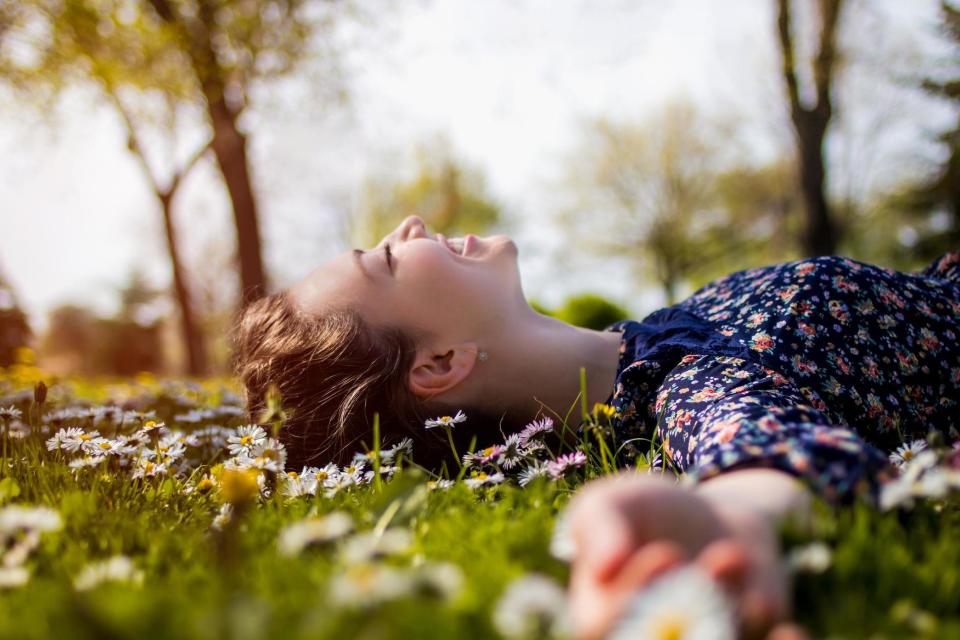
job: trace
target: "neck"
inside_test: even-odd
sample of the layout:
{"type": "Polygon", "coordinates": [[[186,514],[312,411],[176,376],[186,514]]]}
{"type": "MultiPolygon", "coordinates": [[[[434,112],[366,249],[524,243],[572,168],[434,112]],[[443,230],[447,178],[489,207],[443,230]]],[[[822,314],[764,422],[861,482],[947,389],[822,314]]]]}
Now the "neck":
{"type": "Polygon", "coordinates": [[[574,326],[531,310],[516,323],[511,323],[510,330],[497,337],[487,349],[490,359],[479,366],[489,366],[488,375],[482,376],[482,397],[496,399],[496,410],[531,420],[541,409],[546,415],[557,414],[562,419],[569,411],[571,425],[579,424],[580,369],[585,368],[588,411],[596,402],[605,402],[613,391],[619,360],[620,332],[591,330],[574,326]]]}

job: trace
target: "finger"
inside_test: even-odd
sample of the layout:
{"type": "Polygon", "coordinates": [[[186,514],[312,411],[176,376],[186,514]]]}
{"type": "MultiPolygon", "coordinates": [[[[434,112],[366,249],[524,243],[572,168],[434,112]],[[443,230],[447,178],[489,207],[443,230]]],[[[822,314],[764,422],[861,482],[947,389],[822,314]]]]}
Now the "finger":
{"type": "Polygon", "coordinates": [[[764,638],[777,621],[782,619],[779,609],[771,594],[766,593],[756,588],[748,588],[742,595],[739,605],[739,617],[743,630],[744,638],[764,638]]]}
{"type": "Polygon", "coordinates": [[[582,640],[603,638],[622,613],[629,598],[659,576],[682,564],[686,558],[682,548],[672,541],[661,540],[649,543],[633,553],[619,569],[614,578],[605,583],[597,581],[592,573],[578,565],[571,576],[570,599],[576,638],[582,640]]]}
{"type": "Polygon", "coordinates": [[[783,623],[778,625],[767,635],[766,640],[809,640],[809,636],[802,627],[793,623],[783,623]]]}
{"type": "Polygon", "coordinates": [[[731,539],[723,539],[709,544],[697,557],[697,562],[713,579],[733,593],[739,593],[746,585],[750,567],[750,562],[748,554],[741,543],[731,539]]]}
{"type": "Polygon", "coordinates": [[[576,551],[574,563],[586,569],[593,578],[601,583],[609,581],[620,569],[634,547],[634,538],[631,527],[622,514],[616,507],[596,496],[596,500],[580,502],[570,513],[570,528],[576,551]]]}
{"type": "Polygon", "coordinates": [[[646,544],[630,556],[623,567],[610,584],[611,589],[628,596],[647,585],[658,577],[672,569],[682,565],[686,559],[686,555],[681,547],[675,542],[668,540],[658,540],[646,544]]]}

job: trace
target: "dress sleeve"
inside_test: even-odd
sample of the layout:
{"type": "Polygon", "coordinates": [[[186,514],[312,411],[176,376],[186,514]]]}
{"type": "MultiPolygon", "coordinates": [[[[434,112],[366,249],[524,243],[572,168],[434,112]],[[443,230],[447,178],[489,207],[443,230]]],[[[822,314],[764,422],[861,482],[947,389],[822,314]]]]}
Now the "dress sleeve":
{"type": "Polygon", "coordinates": [[[811,490],[831,503],[851,503],[858,494],[876,506],[881,484],[894,475],[886,454],[864,441],[851,427],[830,422],[821,403],[809,390],[799,388],[775,371],[740,358],[721,356],[687,356],[665,379],[659,390],[655,406],[658,425],[668,456],[696,483],[724,472],[747,467],[767,467],[790,473],[805,483],[811,490]]]}

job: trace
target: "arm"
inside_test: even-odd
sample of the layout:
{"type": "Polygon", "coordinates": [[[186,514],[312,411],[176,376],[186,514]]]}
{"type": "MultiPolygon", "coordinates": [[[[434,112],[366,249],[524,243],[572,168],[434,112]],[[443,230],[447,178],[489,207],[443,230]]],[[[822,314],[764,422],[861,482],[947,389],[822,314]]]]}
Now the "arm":
{"type": "Polygon", "coordinates": [[[775,526],[792,519],[804,526],[810,523],[812,492],[792,475],[783,471],[767,468],[745,468],[718,475],[703,481],[694,490],[717,510],[735,519],[735,510],[740,509],[759,514],[775,526]]]}

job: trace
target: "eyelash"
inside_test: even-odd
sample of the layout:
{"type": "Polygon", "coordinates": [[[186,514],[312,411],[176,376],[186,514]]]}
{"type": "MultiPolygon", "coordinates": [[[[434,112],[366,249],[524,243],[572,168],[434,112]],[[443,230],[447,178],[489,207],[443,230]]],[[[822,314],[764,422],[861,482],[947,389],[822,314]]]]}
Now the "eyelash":
{"type": "Polygon", "coordinates": [[[392,270],[392,265],[391,261],[392,255],[390,244],[386,242],[384,250],[386,255],[386,260],[388,265],[392,270]]]}

